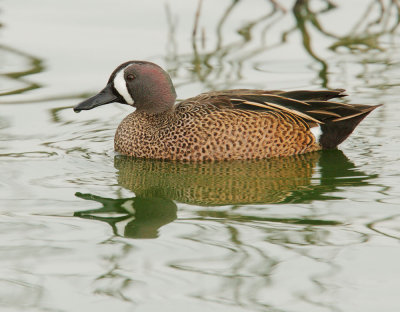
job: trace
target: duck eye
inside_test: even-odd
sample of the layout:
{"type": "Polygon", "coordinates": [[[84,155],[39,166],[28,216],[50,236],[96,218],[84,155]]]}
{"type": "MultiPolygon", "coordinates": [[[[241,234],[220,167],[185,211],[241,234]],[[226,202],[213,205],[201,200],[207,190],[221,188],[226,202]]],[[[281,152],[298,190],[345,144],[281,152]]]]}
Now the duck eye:
{"type": "Polygon", "coordinates": [[[131,74],[127,75],[126,79],[127,77],[127,80],[134,80],[135,78],[135,76],[131,74]]]}

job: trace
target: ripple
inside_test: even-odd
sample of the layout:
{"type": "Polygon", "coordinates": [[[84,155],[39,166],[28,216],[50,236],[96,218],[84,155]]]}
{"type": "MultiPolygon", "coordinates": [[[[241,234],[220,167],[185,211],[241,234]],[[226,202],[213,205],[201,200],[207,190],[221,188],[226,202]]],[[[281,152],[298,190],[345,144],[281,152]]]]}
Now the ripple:
{"type": "Polygon", "coordinates": [[[0,281],[0,301],[3,307],[7,307],[13,308],[18,307],[21,309],[23,309],[30,306],[34,306],[40,299],[43,294],[44,290],[38,283],[38,278],[36,278],[20,272],[5,272],[2,270],[1,274],[3,277],[0,281]],[[36,283],[28,282],[28,280],[32,280],[37,279],[36,283]],[[20,276],[20,278],[16,280],[16,276],[20,276]],[[3,276],[9,276],[10,280],[8,278],[3,276]]]}
{"type": "Polygon", "coordinates": [[[367,224],[367,227],[376,232],[382,235],[399,240],[400,240],[400,226],[399,228],[400,215],[395,215],[379,220],[377,220],[371,223],[367,224]]]}
{"type": "Polygon", "coordinates": [[[33,159],[52,158],[56,158],[54,157],[59,155],[55,152],[36,151],[32,151],[30,152],[12,153],[0,154],[0,158],[1,157],[12,159],[25,158],[33,159]]]}

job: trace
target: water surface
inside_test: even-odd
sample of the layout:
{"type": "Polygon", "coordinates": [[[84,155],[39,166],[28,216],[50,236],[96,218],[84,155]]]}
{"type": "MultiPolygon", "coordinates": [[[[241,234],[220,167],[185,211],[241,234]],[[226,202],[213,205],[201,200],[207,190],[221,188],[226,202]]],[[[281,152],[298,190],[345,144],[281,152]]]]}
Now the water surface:
{"type": "Polygon", "coordinates": [[[400,91],[399,8],[395,1],[335,1],[336,7],[328,1],[269,1],[253,0],[231,1],[167,1],[155,4],[142,1],[94,1],[5,0],[1,1],[0,88],[0,305],[2,311],[347,311],[398,311],[400,214],[400,114],[398,108],[400,91]],[[233,88],[300,89],[347,88],[349,103],[385,104],[370,115],[339,149],[280,159],[193,164],[130,159],[113,153],[113,135],[118,124],[131,109],[113,104],[75,115],[71,108],[84,98],[101,90],[115,66],[130,59],[154,61],[169,70],[180,99],[211,89],[233,88]]]}

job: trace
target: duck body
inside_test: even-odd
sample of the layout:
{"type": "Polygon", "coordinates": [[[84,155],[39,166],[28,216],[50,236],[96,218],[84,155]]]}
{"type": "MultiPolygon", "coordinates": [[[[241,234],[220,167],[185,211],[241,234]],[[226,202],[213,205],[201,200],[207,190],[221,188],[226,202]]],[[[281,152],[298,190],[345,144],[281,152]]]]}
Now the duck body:
{"type": "Polygon", "coordinates": [[[284,114],[271,111],[236,109],[228,104],[229,97],[221,94],[216,95],[204,94],[178,104],[170,111],[157,114],[150,114],[143,112],[134,112],[130,114],[122,121],[117,130],[114,142],[115,150],[122,154],[142,158],[149,158],[192,161],[242,159],[257,159],[278,156],[286,156],[319,150],[321,148],[314,136],[305,123],[298,119],[287,120],[284,114]]]}
{"type": "Polygon", "coordinates": [[[325,149],[334,148],[348,137],[354,129],[376,106],[346,104],[330,101],[333,98],[345,96],[344,90],[314,91],[303,90],[290,92],[240,89],[208,92],[175,104],[175,91],[168,74],[155,64],[148,62],[132,61],[120,65],[112,74],[106,87],[98,94],[75,107],[76,112],[112,102],[118,102],[136,107],[136,111],[125,117],[118,127],[115,135],[114,148],[119,153],[139,158],[190,161],[221,160],[256,159],[299,154],[325,149]]]}

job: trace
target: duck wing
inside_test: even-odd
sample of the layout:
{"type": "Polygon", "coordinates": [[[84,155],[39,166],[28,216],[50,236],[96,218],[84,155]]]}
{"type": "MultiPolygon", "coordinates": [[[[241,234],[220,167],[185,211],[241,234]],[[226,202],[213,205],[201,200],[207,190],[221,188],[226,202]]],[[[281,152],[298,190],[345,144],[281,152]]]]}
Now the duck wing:
{"type": "Polygon", "coordinates": [[[287,92],[278,90],[267,91],[263,90],[235,89],[204,93],[181,103],[189,102],[193,105],[200,104],[208,104],[224,110],[262,111],[273,112],[289,122],[296,123],[302,123],[308,128],[320,126],[322,133],[319,142],[323,148],[334,148],[348,137],[359,123],[373,110],[381,105],[369,105],[351,104],[329,101],[334,98],[340,98],[346,96],[343,89],[316,91],[305,90],[291,91],[287,92]]]}

